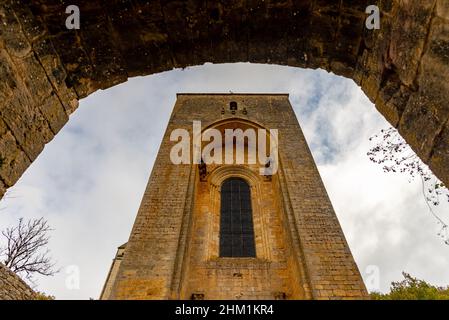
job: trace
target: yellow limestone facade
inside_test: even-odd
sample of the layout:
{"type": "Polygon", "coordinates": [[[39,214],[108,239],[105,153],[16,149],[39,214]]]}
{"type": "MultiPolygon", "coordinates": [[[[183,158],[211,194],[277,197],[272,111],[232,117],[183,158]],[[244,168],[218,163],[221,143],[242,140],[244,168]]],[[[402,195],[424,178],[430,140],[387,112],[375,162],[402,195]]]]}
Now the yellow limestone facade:
{"type": "MultiPolygon", "coordinates": [[[[368,295],[359,271],[353,258],[287,94],[178,94],[176,102],[137,215],[128,243],[119,248],[119,256],[114,261],[101,296],[102,299],[366,299],[368,295]],[[202,136],[212,127],[225,135],[228,129],[246,131],[253,128],[255,132],[266,132],[266,146],[275,146],[278,152],[277,169],[269,175],[261,175],[261,168],[269,166],[257,158],[255,163],[249,163],[249,152],[255,146],[244,139],[245,163],[238,162],[236,156],[233,163],[194,162],[194,121],[201,122],[202,136]],[[181,164],[173,163],[173,149],[181,141],[173,138],[173,132],[180,129],[190,134],[190,162],[181,164]],[[226,225],[243,225],[241,235],[226,237],[226,225]],[[224,215],[232,211],[241,215],[228,221],[224,215]],[[232,180],[234,184],[233,191],[224,185],[232,180]],[[277,129],[277,140],[268,131],[277,129]]],[[[210,141],[203,137],[201,144],[203,152],[210,141]]],[[[224,143],[214,150],[224,149],[224,143]]],[[[233,153],[238,144],[235,139],[233,153]]],[[[223,160],[226,151],[222,150],[223,160]]]]}

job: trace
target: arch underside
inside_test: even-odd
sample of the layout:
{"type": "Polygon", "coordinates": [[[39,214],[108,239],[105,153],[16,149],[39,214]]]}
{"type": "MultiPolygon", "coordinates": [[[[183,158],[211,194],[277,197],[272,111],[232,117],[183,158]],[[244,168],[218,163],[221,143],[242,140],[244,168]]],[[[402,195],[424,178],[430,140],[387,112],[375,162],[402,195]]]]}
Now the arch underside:
{"type": "Polygon", "coordinates": [[[251,0],[211,1],[123,1],[113,0],[91,1],[77,1],[81,14],[81,30],[68,30],[65,26],[65,5],[55,0],[0,0],[0,196],[15,183],[24,171],[68,120],[69,115],[76,110],[79,100],[99,89],[105,89],[125,81],[130,77],[147,75],[178,68],[206,63],[247,62],[277,64],[305,68],[321,68],[354,80],[393,126],[397,127],[404,138],[442,181],[449,185],[449,106],[449,3],[445,0],[379,0],[375,1],[359,0],[326,1],[286,0],[255,1],[251,0]],[[365,29],[365,8],[370,4],[377,4],[382,11],[381,30],[372,31],[365,29]]]}

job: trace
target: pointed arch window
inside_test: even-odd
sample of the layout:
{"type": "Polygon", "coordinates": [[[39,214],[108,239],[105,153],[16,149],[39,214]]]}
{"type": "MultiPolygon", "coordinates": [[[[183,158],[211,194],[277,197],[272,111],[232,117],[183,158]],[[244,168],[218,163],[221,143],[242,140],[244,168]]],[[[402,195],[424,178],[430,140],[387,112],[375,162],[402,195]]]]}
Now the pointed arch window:
{"type": "Polygon", "coordinates": [[[222,183],[221,190],[221,203],[220,226],[220,257],[255,257],[255,251],[254,232],[252,214],[250,187],[246,181],[240,178],[229,178],[222,183]]]}

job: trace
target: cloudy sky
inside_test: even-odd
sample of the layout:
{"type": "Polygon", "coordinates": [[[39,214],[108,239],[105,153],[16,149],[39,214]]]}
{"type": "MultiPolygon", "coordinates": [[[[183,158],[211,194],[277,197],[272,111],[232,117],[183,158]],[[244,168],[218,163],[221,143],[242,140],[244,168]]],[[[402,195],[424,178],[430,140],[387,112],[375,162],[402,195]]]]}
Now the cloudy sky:
{"type": "MultiPolygon", "coordinates": [[[[206,65],[133,79],[125,83],[104,91],[99,91],[80,102],[80,107],[71,117],[69,122],[46,148],[0,203],[0,228],[16,224],[19,217],[32,218],[45,217],[53,228],[49,248],[61,271],[53,277],[37,277],[37,289],[53,295],[58,299],[79,299],[98,298],[117,247],[127,241],[139,204],[176,97],[176,92],[275,92],[290,93],[290,99],[311,149],[355,259],[370,290],[377,282],[370,276],[379,271],[379,290],[387,291],[391,281],[400,279],[403,270],[437,285],[449,285],[449,248],[437,235],[439,227],[429,212],[422,196],[420,181],[409,183],[407,176],[384,174],[381,168],[368,160],[366,153],[370,147],[369,137],[389,126],[364,94],[352,81],[321,71],[265,65],[240,64],[206,65]]],[[[439,208],[440,216],[449,222],[449,210],[447,206],[439,208]]]]}

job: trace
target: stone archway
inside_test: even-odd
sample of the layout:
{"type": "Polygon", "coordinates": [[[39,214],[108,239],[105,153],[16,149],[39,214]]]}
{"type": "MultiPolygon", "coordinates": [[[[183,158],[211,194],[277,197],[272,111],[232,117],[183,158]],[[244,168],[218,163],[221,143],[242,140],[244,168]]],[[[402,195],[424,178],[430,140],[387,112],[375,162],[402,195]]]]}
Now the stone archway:
{"type": "Polygon", "coordinates": [[[321,68],[352,79],[358,84],[392,125],[396,127],[416,152],[448,186],[449,184],[449,106],[449,3],[445,0],[352,0],[330,1],[308,0],[268,0],[263,2],[250,0],[212,1],[191,0],[187,1],[123,0],[75,1],[81,12],[81,30],[68,30],[65,26],[67,4],[53,0],[0,0],[0,196],[15,183],[24,171],[68,120],[69,115],[76,109],[79,100],[99,89],[106,89],[130,78],[203,63],[245,62],[278,64],[306,68],[321,68]],[[365,28],[365,9],[370,4],[378,4],[382,13],[380,30],[370,31],[365,28]]]}

